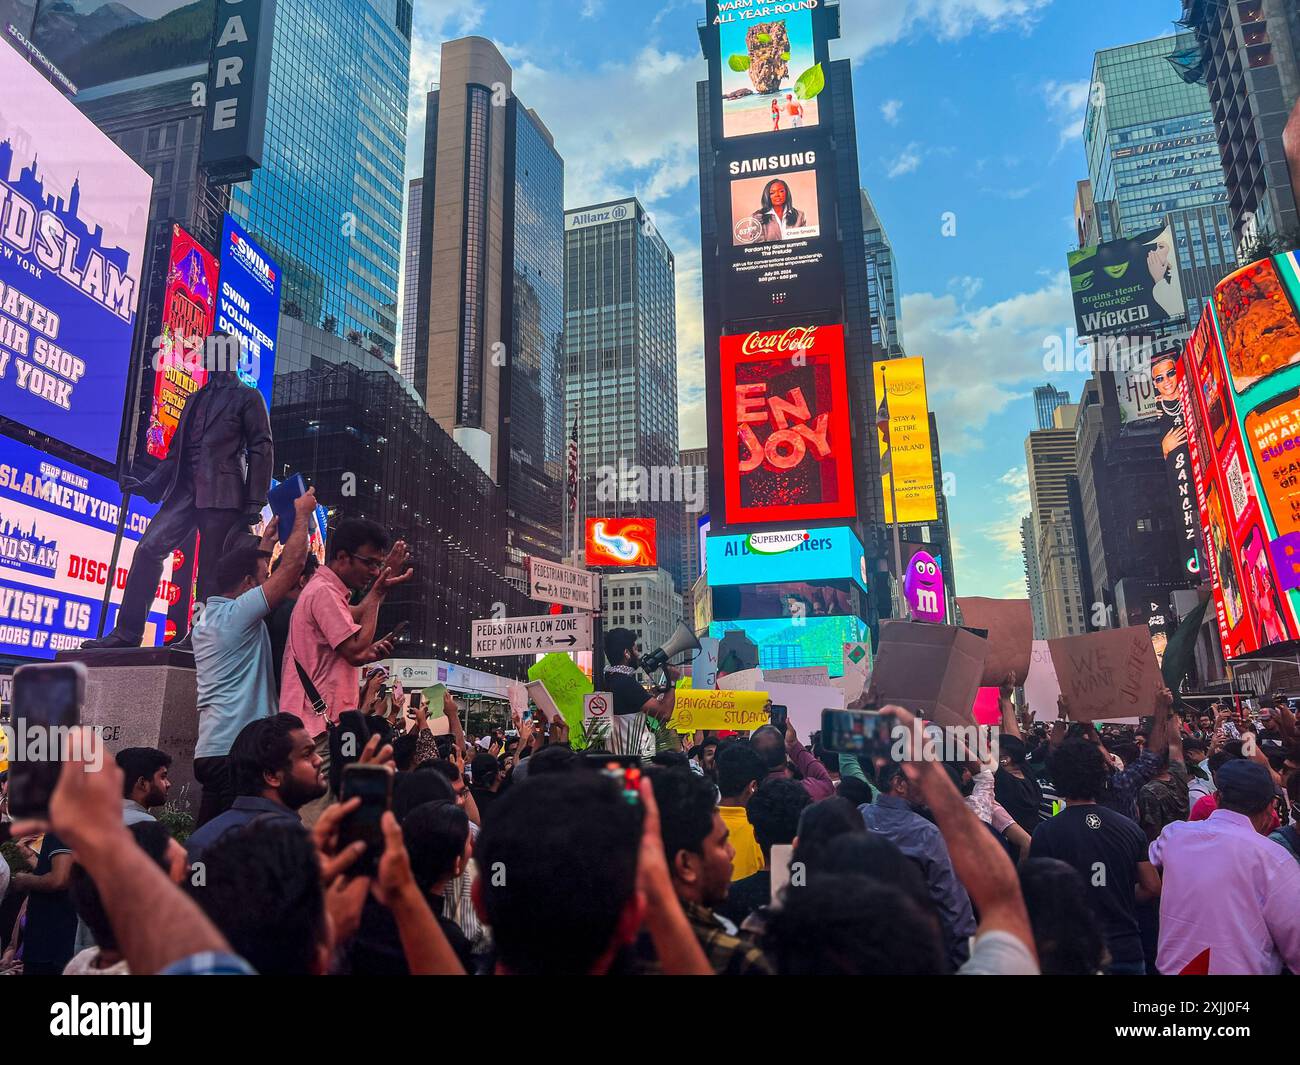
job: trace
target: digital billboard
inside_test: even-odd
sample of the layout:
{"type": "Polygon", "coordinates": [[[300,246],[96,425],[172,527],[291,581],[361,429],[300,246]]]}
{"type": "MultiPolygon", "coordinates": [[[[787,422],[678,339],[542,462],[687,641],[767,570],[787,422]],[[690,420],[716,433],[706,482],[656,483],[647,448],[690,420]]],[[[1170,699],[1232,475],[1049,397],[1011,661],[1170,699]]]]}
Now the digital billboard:
{"type": "Polygon", "coordinates": [[[155,353],[154,385],[146,439],[146,453],[159,460],[166,458],[185,403],[206,381],[207,371],[204,362],[204,340],[212,332],[215,318],[218,268],[215,257],[179,225],[174,225],[163,306],[159,346],[155,353]]]}
{"type": "Polygon", "coordinates": [[[258,388],[271,409],[280,302],[281,269],[228,213],[224,222],[220,258],[220,279],[216,310],[215,329],[233,334],[240,339],[241,349],[239,375],[245,384],[258,388]]]}
{"type": "Polygon", "coordinates": [[[829,162],[818,163],[821,156],[830,157],[826,149],[812,147],[769,154],[727,153],[719,169],[721,185],[718,201],[726,320],[738,320],[787,311],[839,308],[839,300],[833,188],[829,180],[829,162]]]}
{"type": "Polygon", "coordinates": [[[1124,238],[1069,252],[1067,257],[1079,336],[1151,331],[1187,318],[1178,262],[1171,226],[1166,225],[1131,238],[1124,238]]]}
{"type": "Polygon", "coordinates": [[[102,0],[43,0],[33,29],[33,43],[81,89],[191,66],[208,64],[216,15],[214,0],[130,0],[126,3],[106,3],[102,0]]]}
{"type": "Polygon", "coordinates": [[[914,357],[882,360],[874,363],[875,391],[878,400],[886,402],[888,415],[888,436],[880,429],[880,450],[882,471],[882,486],[886,523],[895,522],[890,499],[890,480],[892,476],[900,523],[937,521],[937,506],[923,358],[914,357]]]}
{"type": "Polygon", "coordinates": [[[152,180],[13,48],[0,47],[0,416],[106,462],[116,461],[137,312],[152,180]]]}
{"type": "Polygon", "coordinates": [[[726,524],[795,523],[822,519],[853,518],[856,512],[843,334],[841,326],[797,326],[783,331],[749,333],[721,337],[720,368],[722,415],[722,452],[726,524]]]}
{"type": "Polygon", "coordinates": [[[652,518],[587,518],[586,523],[585,552],[586,564],[590,566],[651,567],[657,565],[656,522],[652,518]]]}
{"type": "Polygon", "coordinates": [[[718,30],[720,53],[720,108],[723,137],[728,138],[816,127],[821,120],[819,98],[825,84],[824,71],[818,62],[813,25],[818,2],[796,3],[789,0],[719,0],[712,19],[718,30]]]}
{"type": "Polygon", "coordinates": [[[924,550],[916,550],[907,563],[903,581],[904,596],[913,618],[920,621],[942,624],[946,622],[946,594],[941,560],[937,559],[924,550]]]}
{"type": "MultiPolygon", "coordinates": [[[[122,497],[117,483],[16,441],[0,436],[0,653],[33,658],[53,658],[58,651],[78,647],[82,641],[96,636],[122,497]]],[[[128,511],[105,632],[112,628],[136,545],[158,507],[133,498],[128,511]]],[[[161,644],[168,605],[180,596],[178,587],[170,581],[170,569],[166,567],[147,620],[144,643],[150,646],[161,644]]]]}
{"type": "Polygon", "coordinates": [[[1180,384],[1184,405],[1190,408],[1188,443],[1224,655],[1230,658],[1297,637],[1297,610],[1300,600],[1300,515],[1295,490],[1300,471],[1296,441],[1300,428],[1300,322],[1295,311],[1300,292],[1300,263],[1292,253],[1246,266],[1221,281],[1183,355],[1180,384]]]}
{"type": "Polygon", "coordinates": [[[827,617],[784,617],[710,622],[708,636],[721,640],[728,631],[740,631],[759,648],[758,667],[764,670],[785,669],[824,665],[831,677],[843,676],[843,644],[869,641],[868,626],[856,615],[827,617]]]}
{"type": "Polygon", "coordinates": [[[709,586],[717,587],[739,585],[849,579],[855,580],[864,591],[868,591],[863,548],[856,535],[846,526],[812,529],[796,529],[745,535],[722,535],[709,537],[705,548],[709,586]]]}

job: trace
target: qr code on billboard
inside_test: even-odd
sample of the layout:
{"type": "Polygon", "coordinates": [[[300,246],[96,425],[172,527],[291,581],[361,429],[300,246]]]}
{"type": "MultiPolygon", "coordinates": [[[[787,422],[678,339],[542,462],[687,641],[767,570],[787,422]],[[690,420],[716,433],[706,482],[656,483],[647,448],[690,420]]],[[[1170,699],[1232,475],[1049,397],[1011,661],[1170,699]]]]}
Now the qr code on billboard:
{"type": "Polygon", "coordinates": [[[1228,489],[1235,520],[1239,520],[1248,503],[1248,495],[1240,464],[1235,452],[1231,458],[1226,473],[1228,489]]]}

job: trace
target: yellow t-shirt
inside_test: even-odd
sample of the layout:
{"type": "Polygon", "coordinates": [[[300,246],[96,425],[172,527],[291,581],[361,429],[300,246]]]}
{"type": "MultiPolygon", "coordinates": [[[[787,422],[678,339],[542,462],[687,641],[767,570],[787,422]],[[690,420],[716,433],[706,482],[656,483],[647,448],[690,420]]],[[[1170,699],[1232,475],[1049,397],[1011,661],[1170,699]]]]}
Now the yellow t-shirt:
{"type": "Polygon", "coordinates": [[[729,831],[729,839],[735,851],[732,881],[740,880],[762,870],[765,865],[762,852],[756,840],[752,824],[748,821],[746,809],[742,807],[719,806],[718,811],[729,831]]]}

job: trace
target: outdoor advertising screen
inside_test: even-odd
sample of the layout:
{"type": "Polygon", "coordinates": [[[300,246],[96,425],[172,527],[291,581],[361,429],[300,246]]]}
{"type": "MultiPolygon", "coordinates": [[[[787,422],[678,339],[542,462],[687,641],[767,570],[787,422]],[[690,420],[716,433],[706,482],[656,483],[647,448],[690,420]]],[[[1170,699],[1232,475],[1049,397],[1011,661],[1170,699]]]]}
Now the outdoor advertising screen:
{"type": "Polygon", "coordinates": [[[1069,252],[1067,257],[1079,336],[1093,336],[1112,333],[1125,334],[1157,330],[1187,317],[1172,229],[1166,225],[1131,238],[1124,238],[1069,252]]]}
{"type": "Polygon", "coordinates": [[[212,332],[215,318],[217,283],[217,260],[179,225],[174,225],[162,313],[160,344],[156,351],[153,393],[145,447],[149,455],[160,460],[166,458],[185,403],[206,381],[207,373],[203,360],[205,338],[212,332]]]}
{"type": "Polygon", "coordinates": [[[721,338],[720,370],[722,411],[722,453],[726,525],[789,523],[855,517],[856,507],[843,334],[841,326],[797,326],[783,331],[729,335],[721,338]]]}
{"type": "Polygon", "coordinates": [[[81,89],[127,78],[135,78],[208,62],[215,21],[215,0],[131,0],[127,3],[106,3],[102,0],[43,0],[33,31],[33,43],[81,89]]]}
{"type": "Polygon", "coordinates": [[[796,529],[745,535],[723,535],[710,537],[707,542],[706,559],[710,585],[716,587],[735,585],[849,579],[856,581],[864,591],[868,591],[863,548],[856,535],[846,526],[812,529],[796,529]]]}
{"type": "Polygon", "coordinates": [[[869,640],[867,624],[855,615],[825,617],[784,617],[710,622],[708,635],[719,640],[729,631],[739,630],[759,648],[759,669],[771,670],[825,665],[831,677],[843,676],[843,644],[869,640]]]}
{"type": "Polygon", "coordinates": [[[1196,415],[1188,439],[1224,654],[1229,658],[1298,636],[1297,609],[1300,604],[1300,358],[1300,322],[1295,311],[1300,294],[1300,262],[1292,253],[1252,264],[1223,279],[1185,351],[1182,368],[1182,395],[1196,415]]]}
{"type": "MultiPolygon", "coordinates": [[[[96,636],[122,495],[115,482],[10,439],[0,436],[0,653],[33,658],[53,658],[58,651],[78,647],[82,641],[96,636]]],[[[126,519],[106,631],[112,627],[136,546],[158,507],[133,498],[126,519]]],[[[171,582],[168,561],[147,621],[143,642],[149,647],[162,643],[168,605],[179,598],[180,590],[171,582]]]]}
{"type": "Polygon", "coordinates": [[[933,456],[929,429],[928,408],[923,358],[916,357],[882,360],[874,363],[876,397],[886,399],[889,418],[887,440],[883,427],[879,430],[882,470],[892,470],[881,475],[886,523],[894,521],[890,498],[890,477],[894,478],[899,521],[905,523],[924,522],[937,520],[933,456]]]}
{"type": "Polygon", "coordinates": [[[586,565],[593,566],[634,567],[654,567],[657,563],[656,521],[648,518],[587,518],[586,523],[585,551],[586,565]]]}
{"type": "Polygon", "coordinates": [[[220,263],[220,278],[215,325],[217,330],[228,332],[239,338],[241,343],[239,375],[245,384],[258,388],[270,409],[272,402],[273,383],[280,303],[281,275],[279,267],[228,213],[224,222],[220,263]]]}
{"type": "Polygon", "coordinates": [[[829,180],[830,162],[825,146],[761,155],[729,152],[719,168],[721,186],[718,200],[725,320],[733,321],[792,311],[838,308],[840,301],[837,270],[833,189],[829,180]]]}
{"type": "Polygon", "coordinates": [[[713,90],[719,96],[722,137],[730,138],[816,127],[822,120],[819,97],[826,83],[815,40],[815,21],[820,6],[818,0],[718,0],[709,13],[719,35],[720,61],[720,85],[713,90]]]}
{"type": "Polygon", "coordinates": [[[116,461],[137,312],[152,179],[91,123],[72,103],[14,49],[0,47],[0,415],[104,462],[116,461]]]}

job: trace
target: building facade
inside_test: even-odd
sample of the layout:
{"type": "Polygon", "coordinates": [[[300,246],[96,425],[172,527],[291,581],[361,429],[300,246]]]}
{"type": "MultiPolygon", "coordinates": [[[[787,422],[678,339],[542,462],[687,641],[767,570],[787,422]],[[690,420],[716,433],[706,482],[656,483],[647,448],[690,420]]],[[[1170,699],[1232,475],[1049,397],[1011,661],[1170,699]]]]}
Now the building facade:
{"type": "Polygon", "coordinates": [[[683,588],[681,529],[686,487],[673,472],[679,468],[674,257],[636,199],[629,199],[570,210],[565,213],[565,317],[566,425],[578,425],[579,484],[578,521],[593,517],[639,517],[655,519],[659,565],[683,588]]]}
{"type": "Polygon", "coordinates": [[[1031,607],[1034,639],[1045,639],[1047,626],[1039,567],[1035,523],[1032,517],[1026,515],[1021,521],[1021,541],[1027,594],[1031,607]]]}
{"type": "Polygon", "coordinates": [[[1248,253],[1259,235],[1294,239],[1300,219],[1282,137],[1289,115],[1300,95],[1300,6],[1292,0],[1242,0],[1231,4],[1220,0],[1183,0],[1182,24],[1191,29],[1192,45],[1185,49],[1184,77],[1208,88],[1231,225],[1238,249],[1248,253]]]}
{"type": "Polygon", "coordinates": [[[1102,241],[1134,236],[1172,224],[1188,318],[1187,331],[1194,326],[1216,283],[1235,267],[1235,252],[1210,99],[1203,85],[1186,83],[1170,58],[1195,44],[1194,34],[1184,33],[1099,51],[1095,54],[1090,95],[1084,123],[1084,144],[1098,228],[1102,241]]]}
{"type": "Polygon", "coordinates": [[[1071,504],[1072,481],[1076,476],[1075,446],[1077,405],[1066,404],[1053,410],[1053,428],[1030,431],[1025,446],[1031,503],[1032,541],[1036,554],[1044,631],[1049,639],[1084,631],[1079,557],[1076,551],[1074,520],[1071,504]]]}
{"type": "Polygon", "coordinates": [[[869,312],[872,346],[877,358],[902,356],[904,352],[900,321],[899,300],[896,287],[898,272],[892,244],[867,190],[863,188],[860,192],[869,312]]]}
{"type": "Polygon", "coordinates": [[[505,489],[507,502],[506,545],[510,578],[523,582],[526,555],[558,559],[562,552],[564,448],[563,401],[563,163],[542,120],[512,94],[512,70],[491,41],[471,36],[443,44],[440,86],[428,95],[414,351],[412,379],[430,414],[471,453],[494,481],[505,489]]]}
{"type": "Polygon", "coordinates": [[[682,581],[681,585],[684,611],[687,619],[694,618],[694,587],[703,569],[704,563],[700,531],[700,522],[708,518],[710,511],[708,493],[708,448],[695,448],[681,450],[679,460],[683,478],[689,477],[701,494],[702,507],[697,511],[688,506],[682,508],[681,536],[682,550],[682,581]]]}
{"type": "Polygon", "coordinates": [[[415,375],[417,334],[415,309],[417,305],[420,286],[420,243],[423,209],[423,179],[413,179],[408,184],[406,223],[404,246],[404,273],[402,285],[402,304],[399,315],[401,327],[399,351],[399,365],[402,378],[415,390],[415,375]]]}
{"type": "Polygon", "coordinates": [[[1045,638],[1052,639],[1081,634],[1087,631],[1089,605],[1084,602],[1080,580],[1080,569],[1074,537],[1074,523],[1069,508],[1056,508],[1051,511],[1036,533],[1044,622],[1045,638]]]}
{"type": "Polygon", "coordinates": [[[1059,407],[1069,404],[1069,393],[1063,390],[1059,390],[1049,384],[1033,388],[1033,398],[1038,430],[1047,430],[1053,428],[1053,412],[1059,407]]]}

